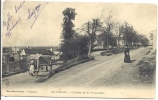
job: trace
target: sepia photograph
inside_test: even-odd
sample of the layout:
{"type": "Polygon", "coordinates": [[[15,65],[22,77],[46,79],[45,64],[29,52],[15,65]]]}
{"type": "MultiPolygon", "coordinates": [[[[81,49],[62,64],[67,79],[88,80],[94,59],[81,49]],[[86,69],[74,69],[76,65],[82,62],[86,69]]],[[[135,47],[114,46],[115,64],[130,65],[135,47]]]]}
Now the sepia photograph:
{"type": "Polygon", "coordinates": [[[156,94],[156,52],[157,48],[156,44],[157,34],[157,5],[145,3],[135,3],[91,2],[73,2],[43,1],[7,0],[3,2],[2,24],[1,41],[1,84],[2,82],[1,89],[2,96],[23,97],[72,97],[84,98],[82,97],[91,98],[155,98],[156,94]]]}

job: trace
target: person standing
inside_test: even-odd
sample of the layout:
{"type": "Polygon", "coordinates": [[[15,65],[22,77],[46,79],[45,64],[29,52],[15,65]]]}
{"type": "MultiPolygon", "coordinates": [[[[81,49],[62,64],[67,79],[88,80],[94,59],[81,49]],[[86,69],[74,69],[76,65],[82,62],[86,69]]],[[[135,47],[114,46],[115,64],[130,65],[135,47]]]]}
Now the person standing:
{"type": "Polygon", "coordinates": [[[34,59],[32,59],[30,63],[29,74],[32,76],[34,76],[35,64],[34,59]]]}
{"type": "Polygon", "coordinates": [[[125,63],[131,63],[130,55],[130,51],[128,47],[129,46],[126,46],[124,52],[125,55],[124,60],[125,63]]]}

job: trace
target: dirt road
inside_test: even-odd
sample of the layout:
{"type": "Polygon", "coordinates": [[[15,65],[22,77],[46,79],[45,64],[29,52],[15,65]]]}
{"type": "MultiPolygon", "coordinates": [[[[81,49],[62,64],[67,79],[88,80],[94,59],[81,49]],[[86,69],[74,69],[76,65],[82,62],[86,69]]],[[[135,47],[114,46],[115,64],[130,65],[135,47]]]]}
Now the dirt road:
{"type": "Polygon", "coordinates": [[[100,52],[95,52],[91,55],[95,57],[95,60],[91,61],[81,64],[77,65],[65,70],[55,74],[51,77],[48,80],[47,77],[44,81],[40,81],[43,77],[48,75],[50,73],[46,72],[41,72],[45,74],[41,74],[38,78],[32,77],[28,75],[28,72],[18,74],[3,78],[2,81],[2,88],[6,88],[6,80],[9,80],[9,87],[13,87],[20,88],[25,87],[23,88],[41,87],[45,86],[62,87],[62,86],[67,87],[71,86],[72,87],[76,87],[74,86],[81,87],[103,87],[114,86],[112,87],[119,86],[125,86],[125,85],[129,86],[142,85],[138,77],[140,77],[139,76],[136,69],[138,69],[136,65],[140,59],[144,56],[149,49],[150,47],[143,48],[143,47],[138,49],[130,51],[130,54],[132,62],[128,64],[123,62],[124,58],[124,54],[122,53],[110,56],[102,56],[101,57],[100,52]]]}

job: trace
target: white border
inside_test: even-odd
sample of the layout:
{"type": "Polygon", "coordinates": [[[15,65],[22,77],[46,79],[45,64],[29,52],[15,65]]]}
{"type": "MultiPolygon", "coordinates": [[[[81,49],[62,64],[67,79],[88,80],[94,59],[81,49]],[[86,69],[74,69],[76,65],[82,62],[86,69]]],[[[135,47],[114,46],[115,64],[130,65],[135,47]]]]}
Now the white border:
{"type": "MultiPolygon", "coordinates": [[[[53,1],[60,2],[58,1],[63,2],[111,2],[126,3],[142,3],[146,4],[148,3],[158,5],[158,4],[157,0],[133,0],[129,1],[125,0],[46,0],[49,1],[53,1]]],[[[41,98],[37,97],[2,97],[1,95],[1,100],[44,100],[42,99],[47,100],[53,100],[51,99],[56,100],[60,100],[64,99],[65,100],[80,100],[84,99],[85,100],[91,100],[95,99],[96,100],[101,100],[98,98],[49,98],[39,97],[41,98]]],[[[2,18],[3,16],[2,17],[3,13],[3,2],[6,0],[1,0],[1,28],[3,23],[2,19],[4,18],[2,18]]],[[[155,100],[157,99],[157,93],[158,95],[157,90],[158,90],[157,83],[158,74],[156,74],[156,96],[155,100]]],[[[45,1],[43,0],[25,0],[28,1],[45,1]]],[[[1,56],[2,54],[2,38],[1,40],[1,56]]],[[[106,99],[109,100],[117,100],[115,99],[106,99]]],[[[158,68],[156,68],[156,72],[158,72],[158,68]]],[[[158,46],[158,40],[157,42],[157,48],[158,46]]],[[[1,33],[2,35],[2,31],[1,29],[1,33]]],[[[125,99],[123,100],[127,100],[129,99],[125,99]]],[[[142,99],[138,99],[136,100],[140,100],[142,99]]],[[[158,34],[157,37],[158,39],[158,34]]],[[[2,60],[2,55],[1,58],[2,60]]],[[[157,62],[158,60],[155,62],[157,62]]],[[[133,100],[132,98],[131,100],[133,100]]],[[[158,57],[158,54],[157,55],[158,57]]]]}

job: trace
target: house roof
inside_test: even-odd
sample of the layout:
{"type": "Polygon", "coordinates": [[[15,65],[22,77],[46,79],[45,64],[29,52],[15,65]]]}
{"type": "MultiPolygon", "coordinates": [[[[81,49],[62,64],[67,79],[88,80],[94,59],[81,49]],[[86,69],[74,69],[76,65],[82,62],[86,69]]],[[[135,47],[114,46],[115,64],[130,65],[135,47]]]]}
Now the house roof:
{"type": "Polygon", "coordinates": [[[38,54],[36,53],[44,55],[48,55],[52,54],[50,50],[44,49],[24,49],[24,50],[27,55],[30,54],[38,54]]]}
{"type": "Polygon", "coordinates": [[[51,57],[47,56],[42,56],[39,58],[39,62],[42,64],[46,64],[47,62],[47,64],[51,62],[50,61],[51,57]]]}

